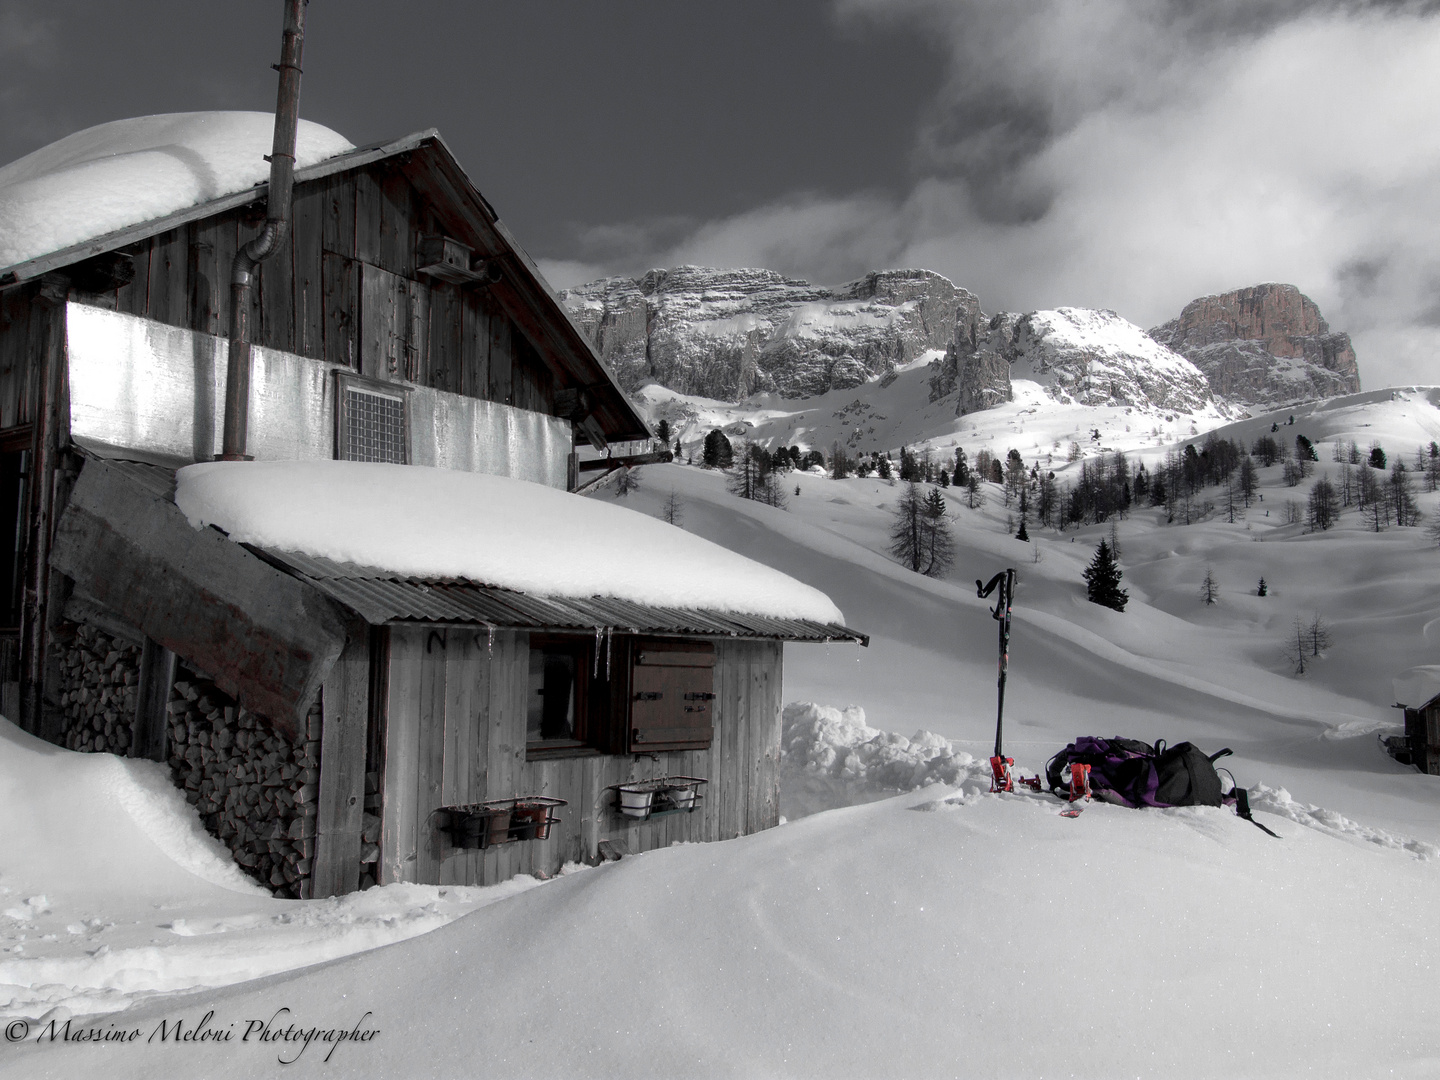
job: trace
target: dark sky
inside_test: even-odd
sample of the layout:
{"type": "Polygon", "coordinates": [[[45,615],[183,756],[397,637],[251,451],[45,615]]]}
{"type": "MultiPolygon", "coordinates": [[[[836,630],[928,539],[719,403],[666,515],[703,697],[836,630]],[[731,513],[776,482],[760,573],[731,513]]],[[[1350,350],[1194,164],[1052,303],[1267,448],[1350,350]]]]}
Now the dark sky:
{"type": "MultiPolygon", "coordinates": [[[[362,144],[436,126],[515,233],[538,258],[574,256],[580,230],[616,222],[658,219],[677,233],[691,223],[732,214],[797,190],[836,195],[865,188],[903,195],[919,114],[943,78],[944,55],[911,26],[841,28],[827,0],[728,0],[716,4],[653,0],[313,0],[308,6],[301,114],[362,144]]],[[[274,109],[281,2],[47,0],[9,6],[9,21],[30,28],[35,47],[11,52],[0,78],[0,163],[82,128],[124,116],[207,109],[274,109]]]]}
{"type": "MultiPolygon", "coordinates": [[[[1440,380],[1440,0],[390,0],[312,0],[309,13],[301,114],[363,144],[434,126],[556,286],[685,262],[722,266],[764,266],[830,286],[884,267],[928,267],[975,291],[987,313],[1071,305],[1110,308],[1145,328],[1175,316],[1190,299],[1264,281],[1292,282],[1315,299],[1333,327],[1353,333],[1364,386],[1440,380]]],[[[0,0],[0,163],[95,123],[155,112],[273,108],[280,0],[0,0]]]]}

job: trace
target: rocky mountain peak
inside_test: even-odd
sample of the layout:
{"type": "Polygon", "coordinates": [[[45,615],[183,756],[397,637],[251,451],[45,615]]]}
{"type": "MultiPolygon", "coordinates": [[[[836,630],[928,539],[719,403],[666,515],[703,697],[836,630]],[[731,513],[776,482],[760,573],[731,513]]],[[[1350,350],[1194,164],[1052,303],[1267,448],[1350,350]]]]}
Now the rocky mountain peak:
{"type": "Polygon", "coordinates": [[[969,348],[955,347],[939,365],[931,384],[932,401],[951,390],[957,392],[956,413],[963,414],[987,409],[1012,399],[1012,379],[1022,379],[1040,384],[1051,397],[1063,404],[1118,405],[1199,411],[1210,404],[1211,392],[1203,375],[1193,364],[1147,336],[1144,332],[1112,311],[1064,307],[1022,314],[1003,312],[991,318],[969,348]]]}
{"type": "Polygon", "coordinates": [[[1191,360],[1206,376],[1217,397],[1252,408],[1275,409],[1319,398],[1359,392],[1360,383],[1356,359],[1348,333],[1332,333],[1316,304],[1291,284],[1266,283],[1190,301],[1179,317],[1149,331],[1152,338],[1191,360]]]}
{"type": "Polygon", "coordinates": [[[761,268],[725,269],[685,266],[650,271],[638,279],[608,278],[560,294],[627,390],[651,380],[685,393],[734,401],[761,390],[801,398],[857,385],[932,350],[943,350],[956,339],[957,321],[967,326],[980,319],[979,299],[938,274],[924,270],[879,270],[832,290],[761,268]]]}

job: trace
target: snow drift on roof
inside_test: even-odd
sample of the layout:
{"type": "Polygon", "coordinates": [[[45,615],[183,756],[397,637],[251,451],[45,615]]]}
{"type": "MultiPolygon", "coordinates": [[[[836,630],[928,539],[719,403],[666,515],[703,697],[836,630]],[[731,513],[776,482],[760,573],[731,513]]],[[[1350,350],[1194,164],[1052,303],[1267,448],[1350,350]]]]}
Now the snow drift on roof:
{"type": "MultiPolygon", "coordinates": [[[[268,179],[270,165],[264,159],[273,146],[274,114],[236,111],[163,114],[109,122],[75,133],[0,168],[0,269],[260,184],[268,179]]],[[[355,148],[345,138],[321,125],[301,120],[297,135],[296,168],[306,167],[355,148]]]]}
{"type": "Polygon", "coordinates": [[[1413,708],[1419,708],[1440,695],[1440,665],[1423,665],[1408,670],[1393,678],[1392,683],[1395,699],[1400,704],[1413,708]]]}
{"type": "Polygon", "coordinates": [[[216,524],[234,541],[380,568],[409,577],[459,578],[550,597],[614,597],[661,607],[700,608],[830,623],[843,622],[842,613],[823,593],[784,574],[647,515],[536,484],[494,476],[424,467],[341,461],[200,463],[179,470],[175,501],[195,528],[216,524]]]}

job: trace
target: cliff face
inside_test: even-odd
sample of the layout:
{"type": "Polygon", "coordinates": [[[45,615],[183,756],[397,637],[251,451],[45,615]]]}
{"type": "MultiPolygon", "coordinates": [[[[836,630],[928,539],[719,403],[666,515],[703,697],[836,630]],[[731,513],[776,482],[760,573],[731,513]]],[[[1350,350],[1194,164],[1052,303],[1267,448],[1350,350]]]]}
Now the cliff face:
{"type": "Polygon", "coordinates": [[[856,386],[931,349],[945,349],[956,340],[957,325],[973,329],[981,317],[978,299],[938,274],[921,270],[878,271],[832,291],[761,269],[722,270],[688,266],[650,272],[637,280],[612,277],[560,294],[627,390],[652,379],[681,392],[733,401],[762,390],[799,398],[856,386]]]}
{"type": "Polygon", "coordinates": [[[1032,379],[1060,403],[1132,405],[1184,410],[1203,409],[1212,399],[1222,407],[1271,409],[1359,390],[1359,378],[1348,334],[1332,333],[1315,304],[1289,285],[1263,285],[1191,302],[1179,318],[1146,333],[1110,311],[1073,308],[985,316],[975,295],[928,270],[895,270],[871,273],[836,289],[825,289],[763,269],[719,269],[685,266],[650,271],[641,278],[604,278],[561,295],[627,391],[652,381],[684,393],[735,402],[760,391],[798,399],[861,385],[934,349],[945,354],[931,363],[930,400],[954,399],[958,415],[988,409],[1012,400],[1011,378],[1032,379]]]}
{"type": "Polygon", "coordinates": [[[1150,337],[1188,358],[1203,372],[1216,396],[1233,403],[1261,409],[1280,408],[1319,398],[1359,392],[1360,386],[1357,362],[1348,334],[1332,332],[1315,304],[1292,285],[1264,284],[1199,299],[1187,304],[1180,317],[1150,331],[1150,337]]]}

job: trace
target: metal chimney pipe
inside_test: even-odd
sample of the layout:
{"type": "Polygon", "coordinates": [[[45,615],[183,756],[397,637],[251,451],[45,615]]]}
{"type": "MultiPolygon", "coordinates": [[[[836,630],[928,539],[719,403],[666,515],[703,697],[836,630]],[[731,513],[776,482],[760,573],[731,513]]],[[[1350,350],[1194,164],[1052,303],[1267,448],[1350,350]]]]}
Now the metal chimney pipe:
{"type": "Polygon", "coordinates": [[[287,239],[291,212],[298,121],[305,6],[308,0],[284,0],[284,19],[279,80],[267,204],[267,222],[262,232],[240,248],[232,265],[230,323],[221,461],[250,460],[246,453],[251,362],[249,318],[251,284],[254,267],[277,252],[287,239]]]}

